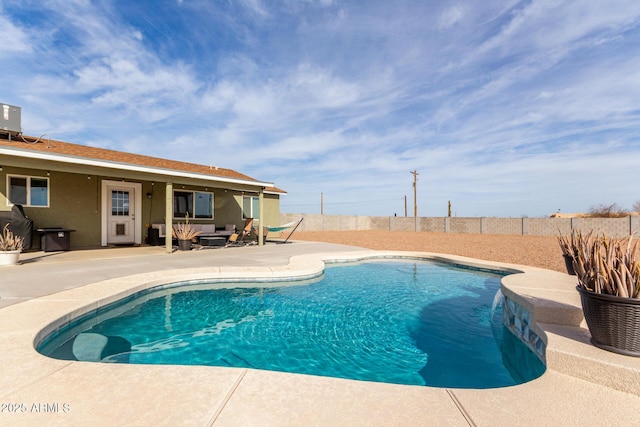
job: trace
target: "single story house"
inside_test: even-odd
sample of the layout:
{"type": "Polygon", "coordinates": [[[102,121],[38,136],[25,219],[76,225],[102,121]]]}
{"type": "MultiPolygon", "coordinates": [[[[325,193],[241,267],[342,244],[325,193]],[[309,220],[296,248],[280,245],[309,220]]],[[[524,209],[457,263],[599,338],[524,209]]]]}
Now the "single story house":
{"type": "MultiPolygon", "coordinates": [[[[169,231],[172,224],[185,221],[185,215],[194,224],[215,224],[216,228],[234,223],[240,231],[245,223],[244,218],[254,218],[256,227],[279,224],[280,197],[287,192],[275,187],[273,183],[258,180],[233,170],[214,166],[201,165],[21,135],[0,134],[0,211],[10,211],[14,203],[22,205],[27,216],[34,221],[34,229],[56,227],[75,230],[71,236],[71,249],[144,243],[150,224],[163,223],[169,231]]],[[[36,232],[32,243],[35,250],[40,247],[36,232]]],[[[167,251],[171,251],[171,239],[166,240],[167,251]]],[[[258,241],[262,244],[262,233],[260,229],[258,241]]]]}

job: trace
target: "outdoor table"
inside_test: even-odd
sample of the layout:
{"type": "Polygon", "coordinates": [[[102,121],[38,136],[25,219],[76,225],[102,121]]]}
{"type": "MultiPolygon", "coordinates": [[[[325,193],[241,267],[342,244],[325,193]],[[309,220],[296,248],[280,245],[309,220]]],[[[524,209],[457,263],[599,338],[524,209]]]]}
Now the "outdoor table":
{"type": "Polygon", "coordinates": [[[211,247],[222,247],[226,245],[227,241],[228,240],[224,237],[202,237],[198,240],[202,246],[211,247]]]}

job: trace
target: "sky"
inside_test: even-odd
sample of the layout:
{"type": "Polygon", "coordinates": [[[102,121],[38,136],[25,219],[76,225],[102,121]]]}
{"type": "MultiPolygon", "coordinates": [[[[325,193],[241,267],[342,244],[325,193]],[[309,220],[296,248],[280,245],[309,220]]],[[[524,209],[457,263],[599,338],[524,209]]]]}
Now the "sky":
{"type": "Polygon", "coordinates": [[[556,212],[584,212],[595,205],[615,203],[629,210],[640,198],[640,3],[636,0],[480,0],[353,0],[0,0],[0,102],[22,107],[22,133],[86,145],[233,169],[286,190],[281,200],[281,212],[338,215],[405,216],[414,214],[413,170],[417,172],[416,197],[418,216],[446,216],[449,200],[453,216],[543,217],[556,212]]]}

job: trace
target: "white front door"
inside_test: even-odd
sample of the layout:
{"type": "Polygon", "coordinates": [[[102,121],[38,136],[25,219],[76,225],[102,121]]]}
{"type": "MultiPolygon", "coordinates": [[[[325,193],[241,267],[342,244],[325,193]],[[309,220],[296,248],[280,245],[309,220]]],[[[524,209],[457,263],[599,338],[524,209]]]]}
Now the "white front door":
{"type": "Polygon", "coordinates": [[[106,202],[104,206],[106,211],[105,224],[107,226],[102,228],[106,235],[106,244],[128,244],[141,243],[137,237],[139,231],[137,226],[140,222],[135,218],[139,211],[137,204],[139,196],[139,184],[130,184],[123,182],[108,182],[103,189],[103,200],[106,202]]]}
{"type": "Polygon", "coordinates": [[[108,229],[107,244],[131,243],[135,243],[135,191],[133,188],[121,186],[110,186],[108,191],[107,200],[109,205],[107,215],[108,229]]]}

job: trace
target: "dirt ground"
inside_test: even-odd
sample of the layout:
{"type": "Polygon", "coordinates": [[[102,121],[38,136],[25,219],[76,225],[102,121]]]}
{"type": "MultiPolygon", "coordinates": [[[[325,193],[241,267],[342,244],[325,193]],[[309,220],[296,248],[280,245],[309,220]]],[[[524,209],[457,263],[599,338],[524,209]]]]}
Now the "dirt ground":
{"type": "Polygon", "coordinates": [[[538,267],[564,272],[566,271],[561,251],[555,236],[526,236],[471,234],[421,232],[379,231],[353,231],[325,232],[297,231],[292,238],[298,240],[326,242],[359,246],[370,249],[380,250],[422,251],[465,256],[485,260],[520,264],[538,267]]]}

